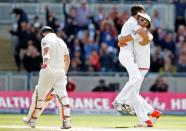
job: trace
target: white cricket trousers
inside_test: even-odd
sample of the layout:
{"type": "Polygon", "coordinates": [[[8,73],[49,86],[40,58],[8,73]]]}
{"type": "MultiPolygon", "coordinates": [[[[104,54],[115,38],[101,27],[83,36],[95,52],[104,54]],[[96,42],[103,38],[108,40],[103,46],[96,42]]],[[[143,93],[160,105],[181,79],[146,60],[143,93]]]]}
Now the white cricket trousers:
{"type": "MultiPolygon", "coordinates": [[[[39,73],[39,78],[38,83],[35,88],[35,90],[32,96],[32,101],[31,105],[27,119],[30,120],[35,117],[37,117],[34,119],[37,119],[41,113],[41,111],[44,106],[46,98],[48,94],[51,90],[53,88],[57,97],[60,103],[61,101],[63,105],[69,105],[69,101],[66,89],[66,83],[67,85],[65,70],[53,69],[49,67],[48,67],[44,69],[41,69],[39,73]]],[[[65,112],[67,114],[65,115],[70,115],[70,108],[65,112]]],[[[61,108],[60,106],[59,108],[61,108]]],[[[61,112],[61,109],[60,110],[61,112]]]]}
{"type": "Polygon", "coordinates": [[[141,75],[140,70],[139,70],[137,65],[134,61],[134,57],[133,52],[128,51],[130,50],[124,50],[126,51],[124,53],[122,49],[122,53],[121,50],[119,54],[119,59],[120,63],[124,66],[129,74],[129,79],[128,81],[120,92],[115,99],[118,103],[124,104],[125,103],[131,105],[134,109],[138,118],[141,123],[146,121],[150,119],[149,118],[147,114],[148,112],[152,112],[152,110],[149,106],[149,105],[139,94],[140,87],[143,81],[144,77],[141,75]]]}

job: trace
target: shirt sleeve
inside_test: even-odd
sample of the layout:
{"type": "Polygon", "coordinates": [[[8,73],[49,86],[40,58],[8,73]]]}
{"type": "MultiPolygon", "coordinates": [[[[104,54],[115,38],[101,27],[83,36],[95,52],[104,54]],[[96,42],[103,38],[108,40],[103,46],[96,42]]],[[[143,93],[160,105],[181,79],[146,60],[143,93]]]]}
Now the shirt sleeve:
{"type": "Polygon", "coordinates": [[[123,26],[121,30],[121,32],[118,36],[118,40],[121,36],[126,36],[130,34],[135,33],[136,29],[137,31],[138,24],[137,26],[137,21],[131,20],[127,22],[123,25],[123,26]]]}
{"type": "Polygon", "coordinates": [[[65,49],[64,54],[66,55],[70,54],[69,53],[67,46],[65,44],[65,49]]]}
{"type": "Polygon", "coordinates": [[[49,47],[50,49],[51,44],[50,46],[50,42],[45,39],[42,39],[41,44],[42,49],[47,48],[45,47],[49,47]]]}

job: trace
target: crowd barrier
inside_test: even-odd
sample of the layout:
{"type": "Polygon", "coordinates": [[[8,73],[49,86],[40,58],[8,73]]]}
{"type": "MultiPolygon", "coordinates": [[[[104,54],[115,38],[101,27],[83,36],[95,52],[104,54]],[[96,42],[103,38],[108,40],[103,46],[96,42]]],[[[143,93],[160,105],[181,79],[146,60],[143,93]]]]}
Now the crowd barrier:
{"type": "MultiPolygon", "coordinates": [[[[81,92],[71,92],[73,93],[69,93],[70,103],[72,107],[72,113],[80,114],[90,114],[94,113],[99,114],[116,114],[117,112],[113,110],[112,102],[116,96],[118,94],[114,93],[96,92],[95,93],[89,92],[79,93],[81,92]]],[[[143,93],[141,94],[147,101],[150,104],[156,109],[162,110],[161,111],[165,114],[175,114],[186,115],[186,93],[150,93],[146,92],[148,93],[143,93]]],[[[30,105],[31,104],[31,100],[32,92],[28,91],[1,91],[0,94],[0,113],[27,113],[30,105]]],[[[47,108],[46,112],[50,113],[54,113],[58,112],[58,103],[57,103],[54,98],[49,104],[47,108]]]]}

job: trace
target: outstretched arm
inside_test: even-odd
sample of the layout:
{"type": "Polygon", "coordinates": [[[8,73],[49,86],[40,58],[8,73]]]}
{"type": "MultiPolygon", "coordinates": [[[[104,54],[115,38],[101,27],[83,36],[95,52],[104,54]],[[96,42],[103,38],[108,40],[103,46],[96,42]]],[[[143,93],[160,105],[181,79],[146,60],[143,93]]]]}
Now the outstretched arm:
{"type": "Polygon", "coordinates": [[[62,11],[64,15],[64,16],[66,19],[68,15],[66,11],[66,0],[62,0],[62,8],[63,10],[62,11]]]}

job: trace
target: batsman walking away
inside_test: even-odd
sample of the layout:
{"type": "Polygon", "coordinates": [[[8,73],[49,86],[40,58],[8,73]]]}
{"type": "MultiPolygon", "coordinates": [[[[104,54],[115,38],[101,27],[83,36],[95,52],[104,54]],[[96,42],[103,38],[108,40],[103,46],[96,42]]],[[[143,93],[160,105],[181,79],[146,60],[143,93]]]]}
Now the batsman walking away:
{"type": "Polygon", "coordinates": [[[58,37],[57,37],[52,28],[48,26],[44,26],[40,31],[40,34],[42,38],[41,44],[43,61],[42,67],[39,73],[39,79],[32,96],[32,101],[28,115],[28,116],[23,118],[23,120],[26,124],[32,128],[35,128],[37,120],[47,105],[49,100],[51,100],[53,94],[51,94],[54,90],[57,98],[60,104],[59,108],[62,125],[61,128],[67,129],[72,127],[71,123],[70,106],[68,96],[66,89],[67,80],[66,79],[66,74],[68,70],[70,62],[70,59],[68,49],[64,41],[58,37]]]}

